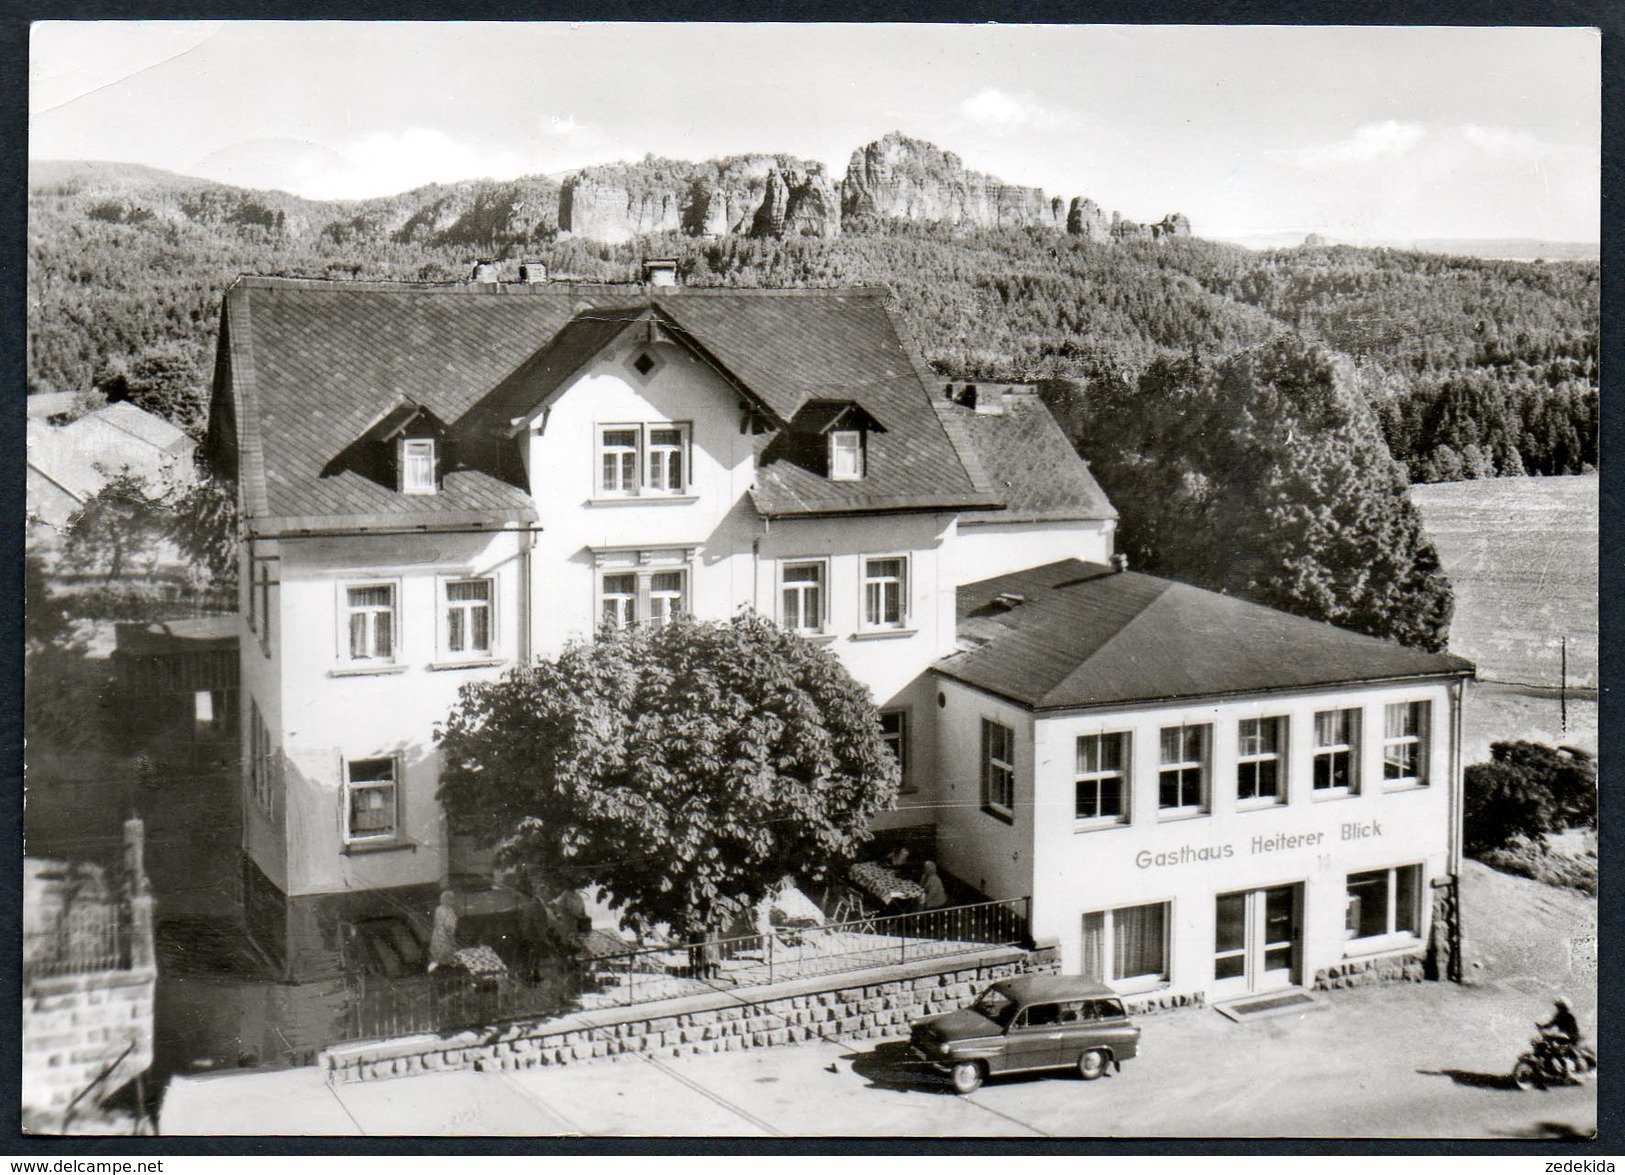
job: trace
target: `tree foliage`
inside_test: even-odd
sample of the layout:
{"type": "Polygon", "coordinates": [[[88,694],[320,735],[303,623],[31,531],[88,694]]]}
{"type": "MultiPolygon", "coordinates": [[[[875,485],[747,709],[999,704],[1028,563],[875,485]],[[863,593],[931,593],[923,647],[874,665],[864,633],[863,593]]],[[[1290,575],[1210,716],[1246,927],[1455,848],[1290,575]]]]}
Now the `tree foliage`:
{"type": "Polygon", "coordinates": [[[1045,386],[1045,397],[1121,513],[1118,546],[1137,567],[1308,617],[1436,652],[1445,644],[1452,604],[1452,591],[1409,497],[1404,471],[1390,458],[1351,366],[1314,342],[1286,337],[1215,362],[1192,357],[1154,362],[1135,383],[1106,379],[1088,387],[1054,382],[1045,386]]]}
{"type": "Polygon", "coordinates": [[[453,826],[498,844],[501,863],[526,868],[547,887],[602,885],[632,920],[697,937],[713,931],[730,904],[760,902],[785,875],[816,879],[827,869],[852,859],[868,836],[872,815],[891,805],[898,783],[897,764],[881,741],[878,716],[868,696],[834,655],[748,613],[730,622],[677,621],[664,626],[603,633],[594,642],[572,644],[558,658],[512,670],[496,683],[470,683],[437,735],[444,758],[439,795],[453,826]]]}
{"type": "Polygon", "coordinates": [[[1503,847],[1520,838],[1535,840],[1548,833],[1581,826],[1597,827],[1597,773],[1594,759],[1582,751],[1520,740],[1492,743],[1490,762],[1468,766],[1464,774],[1464,848],[1476,854],[1503,847]]]}

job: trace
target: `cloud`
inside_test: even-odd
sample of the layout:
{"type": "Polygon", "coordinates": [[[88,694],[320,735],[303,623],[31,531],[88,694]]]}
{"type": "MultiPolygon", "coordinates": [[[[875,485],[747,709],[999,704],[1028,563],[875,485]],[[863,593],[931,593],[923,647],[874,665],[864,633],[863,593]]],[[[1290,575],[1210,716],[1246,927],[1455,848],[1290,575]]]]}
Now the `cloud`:
{"type": "Polygon", "coordinates": [[[591,134],[590,128],[576,120],[576,116],[572,113],[562,117],[555,115],[549,116],[544,128],[547,134],[567,138],[591,134]]]}
{"type": "Polygon", "coordinates": [[[1541,139],[1526,131],[1514,128],[1468,124],[1462,128],[1463,137],[1471,144],[1491,156],[1502,159],[1535,160],[1554,158],[1566,153],[1565,148],[1541,139]]]}
{"type": "Polygon", "coordinates": [[[960,102],[957,108],[960,115],[973,124],[1004,133],[1025,126],[1047,127],[1063,125],[1073,120],[1067,112],[1048,106],[1031,93],[1014,94],[989,86],[960,102]]]}
{"type": "Polygon", "coordinates": [[[1420,143],[1426,136],[1426,129],[1419,123],[1389,120],[1362,125],[1348,138],[1328,143],[1314,144],[1298,148],[1268,151],[1267,156],[1288,165],[1311,170],[1319,170],[1368,163],[1385,158],[1402,156],[1420,143]]]}

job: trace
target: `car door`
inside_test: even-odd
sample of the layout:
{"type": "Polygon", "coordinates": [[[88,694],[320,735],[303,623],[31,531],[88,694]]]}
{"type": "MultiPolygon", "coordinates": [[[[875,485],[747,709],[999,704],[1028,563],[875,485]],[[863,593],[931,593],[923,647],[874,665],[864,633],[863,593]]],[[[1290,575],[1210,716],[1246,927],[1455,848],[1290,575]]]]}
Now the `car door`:
{"type": "Polygon", "coordinates": [[[1013,1071],[1051,1067],[1063,1063],[1058,1059],[1062,1043],[1062,1033],[1060,1021],[1060,1006],[1055,1003],[1032,1004],[1019,1012],[1007,1033],[1003,1064],[995,1067],[998,1071],[1013,1071]]]}
{"type": "Polygon", "coordinates": [[[1090,1001],[1086,1014],[1093,1029],[1090,1035],[1090,1047],[1106,1048],[1117,1061],[1127,1060],[1137,1054],[1138,1031],[1127,1018],[1122,1005],[1118,1000],[1103,1000],[1090,1001]]]}

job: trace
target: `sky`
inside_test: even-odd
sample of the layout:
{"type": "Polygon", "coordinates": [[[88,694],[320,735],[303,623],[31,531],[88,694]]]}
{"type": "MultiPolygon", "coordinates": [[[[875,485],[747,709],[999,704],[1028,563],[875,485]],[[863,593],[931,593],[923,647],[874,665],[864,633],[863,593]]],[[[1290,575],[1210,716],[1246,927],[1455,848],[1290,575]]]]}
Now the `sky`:
{"type": "Polygon", "coordinates": [[[742,152],[783,152],[824,163],[839,180],[853,151],[895,129],[958,153],[969,168],[1068,198],[1081,194],[1136,221],[1184,211],[1200,236],[1237,240],[1316,231],[1338,241],[1509,237],[1596,243],[1600,233],[1601,37],[1591,29],[1140,26],[199,22],[37,22],[30,53],[30,158],[128,161],[229,183],[336,200],[388,195],[433,182],[549,174],[651,154],[695,160],[742,152]]]}

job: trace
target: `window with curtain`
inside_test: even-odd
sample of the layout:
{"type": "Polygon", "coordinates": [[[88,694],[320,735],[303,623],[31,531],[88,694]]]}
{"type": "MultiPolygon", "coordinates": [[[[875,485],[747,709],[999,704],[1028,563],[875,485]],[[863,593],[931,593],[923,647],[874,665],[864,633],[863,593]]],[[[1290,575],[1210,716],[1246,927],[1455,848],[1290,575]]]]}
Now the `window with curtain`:
{"type": "Polygon", "coordinates": [[[821,561],[785,563],[781,570],[782,588],[781,622],[783,626],[796,632],[816,634],[822,632],[824,625],[824,592],[825,564],[821,561]]]}
{"type": "Polygon", "coordinates": [[[1238,727],[1237,800],[1275,803],[1285,802],[1284,769],[1287,720],[1284,716],[1241,720],[1238,727]]]}
{"type": "Polygon", "coordinates": [[[1360,738],[1360,712],[1356,707],[1318,712],[1315,718],[1315,731],[1313,788],[1317,793],[1334,794],[1352,794],[1358,791],[1359,744],[1360,738]]]}
{"type": "Polygon", "coordinates": [[[1385,784],[1393,786],[1424,785],[1428,782],[1428,746],[1431,704],[1426,701],[1391,703],[1384,710],[1383,767],[1385,784]]]}
{"type": "Polygon", "coordinates": [[[395,652],[395,588],[390,584],[351,587],[347,589],[348,617],[348,658],[354,662],[387,662],[393,660],[395,652]]]}
{"type": "Polygon", "coordinates": [[[1168,976],[1168,903],[1154,903],[1087,913],[1083,917],[1081,974],[1098,982],[1141,983],[1166,980],[1168,976]]]}
{"type": "Polygon", "coordinates": [[[902,557],[867,558],[864,562],[864,598],[865,602],[864,623],[867,628],[902,628],[907,617],[907,559],[902,557]]]}
{"type": "Polygon", "coordinates": [[[1128,764],[1130,735],[1125,732],[1078,737],[1076,746],[1075,817],[1079,821],[1108,820],[1118,823],[1127,822],[1129,810],[1128,764]]]}
{"type": "Polygon", "coordinates": [[[447,653],[465,656],[489,654],[492,648],[491,627],[492,582],[488,579],[452,581],[446,584],[446,617],[445,646],[447,653]]]}

